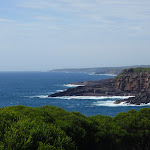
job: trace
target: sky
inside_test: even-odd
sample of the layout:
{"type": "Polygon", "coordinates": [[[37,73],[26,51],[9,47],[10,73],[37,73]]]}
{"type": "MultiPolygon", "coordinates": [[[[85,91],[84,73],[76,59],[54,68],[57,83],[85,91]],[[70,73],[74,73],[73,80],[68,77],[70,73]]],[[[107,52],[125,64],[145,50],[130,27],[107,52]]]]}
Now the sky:
{"type": "Polygon", "coordinates": [[[66,68],[78,68],[101,67],[139,65],[150,65],[150,0],[72,0],[0,0],[0,71],[45,71],[53,69],[66,68]]]}

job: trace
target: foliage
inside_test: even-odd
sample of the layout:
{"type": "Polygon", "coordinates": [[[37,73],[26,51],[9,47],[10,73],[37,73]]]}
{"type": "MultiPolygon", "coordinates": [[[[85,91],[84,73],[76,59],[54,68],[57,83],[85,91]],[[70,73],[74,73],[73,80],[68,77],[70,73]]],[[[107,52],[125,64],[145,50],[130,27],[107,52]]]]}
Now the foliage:
{"type": "Polygon", "coordinates": [[[97,150],[146,150],[150,149],[150,108],[144,108],[138,111],[133,110],[126,112],[119,113],[116,117],[103,116],[101,115],[87,117],[83,115],[78,112],[72,112],[70,113],[62,109],[51,106],[46,106],[39,108],[35,108],[20,106],[15,106],[11,107],[0,108],[0,150],[92,150],[90,149],[97,150]]]}
{"type": "Polygon", "coordinates": [[[118,79],[119,77],[123,75],[124,76],[128,75],[129,74],[135,75],[133,74],[140,75],[145,75],[146,73],[150,74],[150,68],[128,68],[130,69],[125,69],[120,73],[116,76],[115,75],[114,79],[118,79]]]}

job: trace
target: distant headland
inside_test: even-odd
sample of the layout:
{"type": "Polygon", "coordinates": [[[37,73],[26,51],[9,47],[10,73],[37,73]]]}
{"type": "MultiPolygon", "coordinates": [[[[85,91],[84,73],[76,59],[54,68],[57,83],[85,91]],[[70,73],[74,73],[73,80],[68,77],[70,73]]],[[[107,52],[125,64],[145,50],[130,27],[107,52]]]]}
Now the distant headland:
{"type": "Polygon", "coordinates": [[[123,100],[118,100],[114,103],[118,104],[122,102],[128,103],[131,104],[135,104],[137,105],[150,103],[150,68],[132,68],[128,69],[125,69],[115,77],[113,78],[103,80],[95,81],[91,81],[75,83],[73,84],[81,85],[83,86],[73,87],[75,88],[70,88],[62,92],[57,93],[49,95],[49,97],[53,97],[70,96],[131,96],[130,98],[123,100]]]}
{"type": "Polygon", "coordinates": [[[74,73],[78,73],[78,72],[82,73],[97,74],[104,74],[113,75],[117,75],[123,71],[124,69],[135,68],[150,68],[150,65],[138,65],[134,66],[130,66],[114,67],[104,67],[88,68],[82,68],[72,69],[74,68],[66,69],[58,69],[50,70],[50,72],[61,72],[74,73]]]}

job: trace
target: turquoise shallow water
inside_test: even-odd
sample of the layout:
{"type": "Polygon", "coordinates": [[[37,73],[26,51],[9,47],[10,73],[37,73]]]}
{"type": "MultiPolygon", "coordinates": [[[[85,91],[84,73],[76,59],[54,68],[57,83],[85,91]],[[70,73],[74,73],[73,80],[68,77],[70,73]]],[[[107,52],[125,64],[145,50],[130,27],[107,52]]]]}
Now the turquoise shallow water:
{"type": "Polygon", "coordinates": [[[21,105],[33,107],[40,107],[46,105],[51,105],[55,106],[60,107],[68,111],[78,111],[88,116],[100,114],[105,115],[114,116],[118,114],[120,112],[128,111],[129,110],[134,109],[138,110],[144,107],[150,107],[150,106],[136,106],[118,105],[114,105],[113,103],[116,99],[120,99],[116,97],[115,98],[97,97],[78,97],[48,98],[47,96],[52,93],[68,88],[69,87],[63,85],[75,82],[95,80],[110,78],[110,76],[104,75],[91,75],[84,73],[65,73],[43,72],[0,72],[0,107],[11,106],[21,105]]]}

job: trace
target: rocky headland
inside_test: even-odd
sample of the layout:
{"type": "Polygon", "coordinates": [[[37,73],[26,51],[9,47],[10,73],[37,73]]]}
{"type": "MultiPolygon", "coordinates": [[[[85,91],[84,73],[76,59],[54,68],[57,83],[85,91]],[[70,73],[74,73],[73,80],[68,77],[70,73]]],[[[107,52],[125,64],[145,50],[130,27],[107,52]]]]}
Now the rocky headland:
{"type": "Polygon", "coordinates": [[[122,71],[119,75],[112,79],[113,78],[103,80],[95,81],[91,81],[75,83],[75,84],[79,85],[83,85],[74,88],[70,88],[62,92],[57,93],[49,95],[49,97],[53,97],[70,96],[134,96],[136,97],[131,97],[127,99],[123,100],[117,100],[115,103],[117,104],[121,102],[124,102],[137,105],[150,103],[150,68],[133,68],[129,69],[126,69],[122,71]]]}

